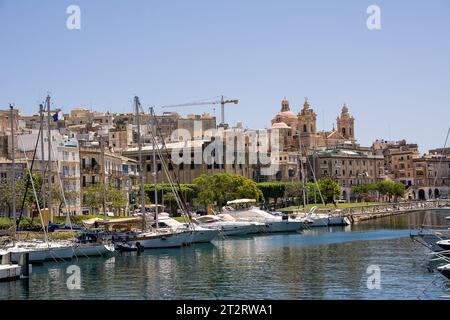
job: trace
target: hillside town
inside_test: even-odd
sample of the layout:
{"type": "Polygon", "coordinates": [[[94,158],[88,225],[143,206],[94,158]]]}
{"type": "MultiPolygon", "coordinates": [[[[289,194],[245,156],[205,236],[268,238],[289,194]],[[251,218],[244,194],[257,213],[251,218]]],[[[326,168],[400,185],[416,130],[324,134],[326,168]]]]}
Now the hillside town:
{"type": "MultiPolygon", "coordinates": [[[[355,120],[346,104],[336,109],[336,124],[328,131],[317,129],[317,114],[306,98],[301,107],[291,106],[287,99],[283,99],[278,111],[271,120],[271,127],[264,129],[248,129],[241,122],[232,127],[223,122],[218,124],[216,117],[208,113],[183,115],[172,111],[152,116],[148,112],[140,115],[140,129],[144,140],[142,169],[147,183],[152,182],[155,170],[159,183],[164,183],[165,179],[159,157],[155,168],[152,156],[153,147],[148,135],[157,127],[159,141],[172,155],[187,148],[192,156],[188,161],[171,164],[170,170],[174,171],[181,184],[190,184],[204,173],[211,175],[218,172],[237,174],[258,182],[289,182],[331,178],[341,186],[340,201],[354,202],[356,197],[352,189],[356,185],[389,180],[403,183],[406,189],[405,200],[427,200],[450,196],[450,148],[433,149],[423,154],[419,152],[419,146],[406,140],[392,141],[377,139],[369,147],[358,144],[355,120]],[[201,154],[212,144],[222,143],[223,149],[231,149],[226,139],[214,139],[217,134],[230,137],[237,134],[244,139],[243,147],[227,151],[241,155],[230,162],[225,159],[225,152],[220,156],[215,155],[213,162],[193,161],[194,155],[201,154]],[[254,133],[278,136],[277,149],[272,141],[266,152],[269,161],[265,163],[251,161],[255,145],[250,138],[254,133]],[[267,172],[263,168],[275,164],[277,169],[267,172]]],[[[139,173],[136,114],[132,112],[122,113],[100,112],[81,107],[74,108],[66,114],[59,108],[45,111],[42,105],[38,113],[31,115],[22,114],[20,106],[11,111],[5,107],[0,110],[0,177],[2,184],[10,183],[13,163],[11,151],[15,150],[16,179],[27,174],[28,166],[33,162],[35,172],[41,172],[44,176],[50,172],[52,183],[60,185],[66,194],[66,201],[72,215],[89,214],[90,210],[82,191],[91,186],[99,185],[108,186],[126,195],[126,205],[114,209],[118,215],[127,215],[139,192],[139,173]],[[40,134],[41,124],[48,133],[40,134]],[[11,140],[11,128],[17,138],[11,140]],[[46,167],[51,153],[50,170],[46,167]]],[[[2,208],[2,215],[7,215],[8,208],[2,208]]]]}

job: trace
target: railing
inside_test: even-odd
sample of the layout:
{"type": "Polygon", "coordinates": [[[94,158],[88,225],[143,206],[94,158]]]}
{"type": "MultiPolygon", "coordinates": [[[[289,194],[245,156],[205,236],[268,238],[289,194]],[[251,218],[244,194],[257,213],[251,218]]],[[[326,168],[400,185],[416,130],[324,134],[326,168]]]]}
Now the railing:
{"type": "Polygon", "coordinates": [[[437,208],[442,207],[450,207],[450,200],[432,200],[430,201],[414,201],[391,203],[387,203],[371,205],[340,208],[340,215],[345,216],[351,215],[353,216],[358,215],[362,215],[380,213],[396,212],[400,213],[404,212],[422,210],[437,208]]]}
{"type": "Polygon", "coordinates": [[[100,170],[100,165],[86,165],[81,167],[81,171],[88,172],[96,172],[100,170]]]}

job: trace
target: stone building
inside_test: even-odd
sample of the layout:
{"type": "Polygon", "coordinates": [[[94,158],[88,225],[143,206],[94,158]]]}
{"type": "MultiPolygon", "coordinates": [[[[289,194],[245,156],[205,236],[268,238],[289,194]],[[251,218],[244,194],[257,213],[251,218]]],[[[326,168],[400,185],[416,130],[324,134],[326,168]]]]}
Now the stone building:
{"type": "MultiPolygon", "coordinates": [[[[182,130],[186,130],[189,134],[192,139],[202,139],[206,137],[204,135],[206,130],[216,129],[216,117],[211,115],[208,113],[204,113],[200,115],[191,114],[186,117],[179,117],[177,125],[177,129],[182,130]]],[[[173,140],[178,141],[176,134],[173,140]]]]}
{"type": "Polygon", "coordinates": [[[279,141],[284,141],[284,145],[285,151],[299,151],[301,140],[302,154],[312,154],[315,150],[319,150],[325,148],[329,148],[345,142],[355,143],[354,118],[350,115],[349,110],[345,103],[342,108],[341,113],[337,118],[336,123],[337,128],[330,131],[317,131],[317,115],[306,99],[300,112],[296,115],[290,110],[289,101],[284,98],[281,103],[281,109],[272,120],[272,129],[279,130],[281,136],[279,141]]]}
{"type": "MultiPolygon", "coordinates": [[[[0,183],[3,185],[11,185],[12,179],[13,168],[11,159],[0,157],[0,183]]],[[[15,164],[14,170],[15,174],[15,180],[17,181],[25,177],[26,173],[26,161],[23,159],[16,159],[15,164]]],[[[12,216],[10,206],[5,203],[0,203],[0,217],[8,217],[12,216]]],[[[20,215],[20,203],[16,203],[16,215],[20,215]]],[[[25,217],[29,216],[28,208],[24,208],[24,215],[25,217]]]]}
{"type": "MultiPolygon", "coordinates": [[[[270,166],[270,152],[266,163],[260,164],[257,156],[253,158],[256,152],[253,148],[258,148],[257,143],[253,141],[250,137],[254,132],[247,132],[240,127],[223,130],[219,130],[214,136],[207,139],[199,139],[165,143],[165,149],[159,144],[161,150],[167,163],[172,162],[168,169],[173,178],[176,176],[180,183],[193,183],[194,179],[204,174],[211,175],[217,173],[226,173],[237,174],[258,181],[266,181],[271,178],[265,174],[263,169],[270,166]],[[239,138],[243,140],[238,143],[239,138]]],[[[163,170],[159,157],[157,157],[157,168],[154,168],[153,159],[153,149],[152,145],[144,145],[142,148],[144,163],[144,171],[146,183],[153,183],[153,178],[152,174],[156,169],[159,182],[168,182],[167,177],[163,170]]],[[[139,160],[138,149],[136,146],[127,149],[122,152],[124,156],[139,160]]]]}
{"type": "MultiPolygon", "coordinates": [[[[115,152],[97,141],[85,141],[81,143],[79,153],[80,157],[81,195],[86,188],[92,185],[100,184],[106,186],[110,185],[115,188],[126,192],[128,199],[128,204],[125,211],[118,214],[126,215],[129,208],[129,204],[130,194],[135,192],[138,185],[137,163],[132,159],[123,156],[115,152]]],[[[83,207],[83,213],[88,213],[91,208],[83,207]]],[[[107,202],[104,206],[108,207],[107,202]]]]}
{"type": "Polygon", "coordinates": [[[314,181],[314,177],[312,174],[313,171],[317,180],[324,178],[331,178],[341,185],[342,189],[342,193],[341,198],[347,201],[353,201],[355,197],[352,192],[352,186],[360,184],[371,183],[375,183],[385,179],[384,163],[384,159],[382,155],[373,154],[369,148],[356,147],[348,148],[344,146],[335,146],[337,147],[319,151],[309,156],[309,161],[313,167],[309,172],[308,177],[310,181],[314,181]]]}
{"type": "Polygon", "coordinates": [[[429,153],[417,158],[413,159],[414,180],[414,184],[407,189],[407,194],[410,199],[417,200],[424,200],[442,198],[450,198],[450,156],[445,153],[437,153],[436,150],[430,150],[429,153]]]}
{"type": "Polygon", "coordinates": [[[90,111],[89,109],[78,107],[71,110],[69,114],[65,115],[65,121],[67,126],[87,124],[94,124],[112,126],[113,124],[113,115],[108,112],[104,112],[90,111]]]}
{"type": "Polygon", "coordinates": [[[394,142],[390,142],[382,140],[376,140],[372,146],[373,151],[377,154],[383,155],[385,168],[388,173],[389,177],[393,180],[401,182],[407,187],[414,185],[414,169],[413,160],[421,156],[417,144],[408,143],[404,140],[394,142]]]}
{"type": "Polygon", "coordinates": [[[44,181],[47,182],[47,177],[50,171],[53,187],[61,193],[64,191],[64,197],[58,195],[60,201],[58,204],[55,198],[52,207],[52,212],[58,215],[65,213],[66,209],[64,203],[64,198],[67,204],[67,209],[70,214],[81,214],[80,174],[78,141],[74,138],[63,135],[57,130],[51,130],[51,159],[50,170],[48,170],[48,139],[44,132],[44,143],[43,148],[44,152],[42,155],[41,140],[37,141],[38,137],[38,130],[34,129],[29,133],[22,134],[18,140],[17,157],[22,158],[26,156],[29,161],[34,157],[36,162],[33,167],[33,172],[40,174],[42,177],[42,163],[45,167],[44,181]],[[60,208],[64,211],[60,213],[60,208]]]}
{"type": "Polygon", "coordinates": [[[120,125],[116,124],[113,128],[108,131],[108,145],[116,152],[121,152],[121,150],[125,149],[133,144],[133,126],[130,124],[126,124],[120,125]]]}

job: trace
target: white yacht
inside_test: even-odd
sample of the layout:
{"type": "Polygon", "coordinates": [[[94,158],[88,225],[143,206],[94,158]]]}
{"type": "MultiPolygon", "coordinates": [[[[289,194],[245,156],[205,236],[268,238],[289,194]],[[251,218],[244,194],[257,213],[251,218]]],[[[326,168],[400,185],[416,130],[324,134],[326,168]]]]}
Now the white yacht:
{"type": "Polygon", "coordinates": [[[253,199],[236,199],[238,200],[228,201],[226,206],[223,208],[223,212],[226,213],[239,220],[264,223],[267,227],[267,232],[271,233],[274,232],[295,232],[305,228],[305,224],[301,221],[297,221],[287,218],[273,215],[252,205],[257,201],[253,199]]]}
{"type": "Polygon", "coordinates": [[[170,217],[168,213],[164,212],[159,214],[158,221],[159,228],[163,229],[163,228],[181,231],[191,231],[191,243],[206,243],[211,241],[218,236],[219,230],[208,228],[203,227],[192,223],[182,223],[170,217]]]}
{"type": "Polygon", "coordinates": [[[316,212],[319,207],[315,206],[310,209],[310,211],[302,216],[295,218],[296,221],[303,221],[304,218],[310,221],[309,227],[317,227],[338,226],[346,226],[351,224],[349,219],[346,217],[338,216],[334,216],[330,214],[322,213],[318,213],[316,212]]]}
{"type": "Polygon", "coordinates": [[[328,225],[331,226],[346,226],[351,224],[351,223],[348,217],[346,217],[339,215],[334,215],[330,214],[328,218],[328,225]]]}
{"type": "Polygon", "coordinates": [[[237,221],[233,219],[225,220],[224,217],[220,217],[216,215],[204,215],[206,216],[201,216],[194,219],[194,222],[201,227],[206,228],[213,230],[217,230],[221,234],[225,236],[238,236],[252,234],[257,231],[257,227],[254,223],[246,221],[237,221]]]}

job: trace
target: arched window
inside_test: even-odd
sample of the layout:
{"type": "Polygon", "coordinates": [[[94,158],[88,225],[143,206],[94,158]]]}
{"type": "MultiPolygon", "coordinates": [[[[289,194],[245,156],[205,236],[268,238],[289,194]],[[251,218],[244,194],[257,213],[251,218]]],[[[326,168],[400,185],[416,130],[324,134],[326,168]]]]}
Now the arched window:
{"type": "Polygon", "coordinates": [[[303,127],[303,132],[307,133],[305,132],[307,132],[307,127],[305,123],[303,127]]]}
{"type": "Polygon", "coordinates": [[[342,133],[345,137],[346,133],[346,129],[344,128],[342,128],[342,133]]]}

